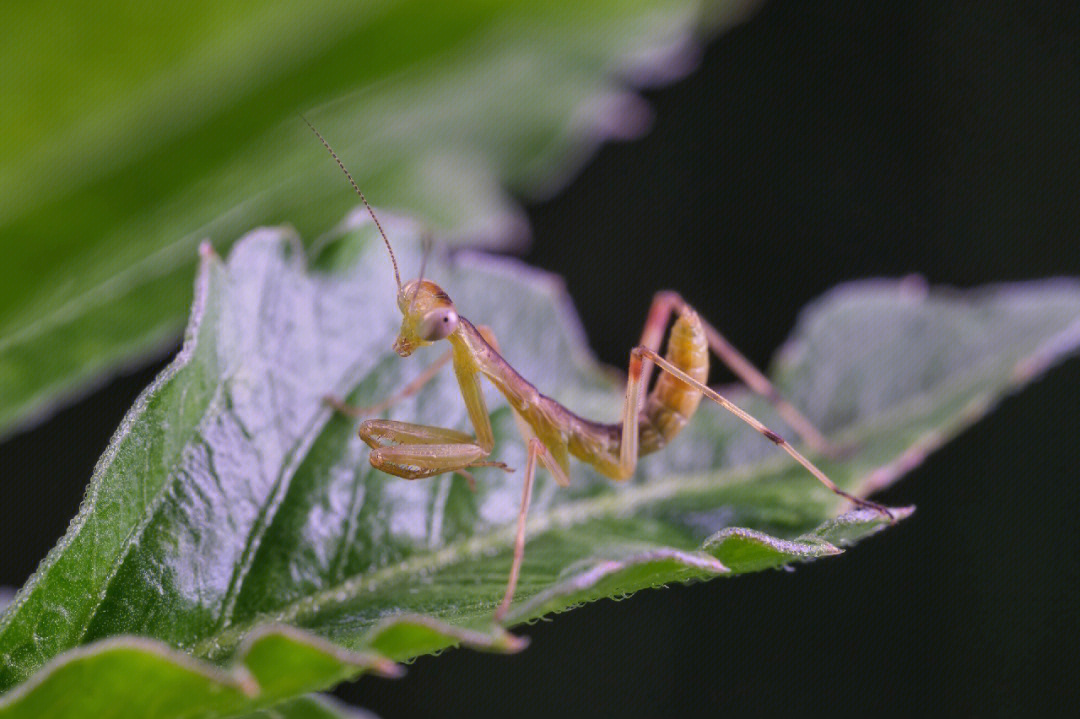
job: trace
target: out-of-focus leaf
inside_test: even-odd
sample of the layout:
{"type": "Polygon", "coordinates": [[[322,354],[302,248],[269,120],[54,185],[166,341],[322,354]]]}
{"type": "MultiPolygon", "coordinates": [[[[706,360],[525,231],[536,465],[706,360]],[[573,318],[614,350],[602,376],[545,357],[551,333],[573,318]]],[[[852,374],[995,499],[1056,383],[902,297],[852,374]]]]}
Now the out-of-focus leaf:
{"type": "MultiPolygon", "coordinates": [[[[72,647],[121,633],[156,638],[198,657],[224,663],[267,624],[295,626],[347,649],[402,660],[460,641],[515,647],[489,623],[506,580],[521,477],[484,469],[474,494],[459,475],[409,482],[373,471],[353,420],[331,413],[320,400],[329,391],[364,405],[391,394],[423,369],[432,350],[401,361],[389,347],[400,322],[386,253],[367,221],[355,220],[356,231],[328,244],[310,272],[296,240],[287,230],[260,230],[236,246],[225,263],[206,251],[183,352],[137,401],[97,467],[84,508],[0,621],[0,686],[14,686],[72,647]],[[429,620],[379,625],[403,614],[427,615],[429,620]],[[457,638],[436,621],[449,623],[473,638],[457,638]]],[[[821,464],[840,485],[859,494],[886,486],[1011,391],[1075,348],[1080,340],[1080,283],[1065,280],[988,288],[968,293],[929,292],[915,280],[865,282],[839,287],[809,308],[780,354],[774,374],[786,394],[849,453],[821,464]]],[[[884,526],[881,517],[866,511],[851,512],[768,442],[708,402],[670,448],[642,460],[635,478],[619,486],[576,464],[571,489],[560,489],[544,474],[538,479],[529,526],[530,539],[511,621],[524,621],[586,601],[671,582],[727,576],[826,556],[884,526]]],[[[460,254],[430,261],[427,274],[446,289],[466,316],[492,326],[508,360],[542,390],[583,415],[615,420],[623,391],[591,358],[558,280],[511,261],[460,254]]],[[[390,413],[396,418],[467,429],[465,411],[450,371],[390,413]]],[[[490,392],[497,443],[494,458],[521,469],[525,454],[507,405],[490,392]]],[[[407,222],[387,223],[404,269],[419,266],[417,229],[407,222]]],[[[735,390],[730,396],[778,429],[784,427],[764,403],[735,390]]],[[[325,684],[342,677],[327,669],[325,684]]]]}
{"type": "Polygon", "coordinates": [[[0,31],[0,248],[0,433],[47,413],[60,399],[84,390],[117,366],[173,344],[184,325],[197,243],[207,237],[220,247],[257,225],[289,222],[314,239],[356,199],[298,115],[304,111],[331,139],[373,201],[423,218],[446,238],[505,247],[524,236],[524,221],[506,191],[551,192],[605,139],[638,135],[647,125],[648,111],[632,88],[647,82],[661,82],[692,68],[705,15],[713,25],[736,20],[757,0],[698,3],[693,0],[628,0],[582,3],[563,0],[433,2],[416,0],[306,3],[294,0],[125,4],[61,1],[44,10],[36,4],[7,3],[0,31]]]}

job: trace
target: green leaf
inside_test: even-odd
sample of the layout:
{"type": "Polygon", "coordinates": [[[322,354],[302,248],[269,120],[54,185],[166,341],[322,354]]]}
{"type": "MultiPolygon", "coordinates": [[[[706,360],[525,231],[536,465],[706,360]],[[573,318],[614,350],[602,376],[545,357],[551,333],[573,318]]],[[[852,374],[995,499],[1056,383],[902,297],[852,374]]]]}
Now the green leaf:
{"type": "MultiPolygon", "coordinates": [[[[0,109],[0,322],[0,434],[48,413],[58,402],[100,381],[117,366],[172,345],[184,325],[197,243],[208,237],[220,248],[255,226],[289,222],[313,239],[356,201],[298,113],[305,112],[334,144],[374,203],[422,217],[444,237],[503,247],[521,241],[528,229],[509,192],[548,193],[564,181],[602,140],[637,135],[647,126],[648,110],[631,88],[672,78],[692,65],[697,35],[705,31],[698,3],[688,0],[628,0],[582,3],[569,0],[424,2],[420,0],[309,3],[287,0],[264,2],[153,4],[87,3],[65,0],[46,14],[33,4],[8,4],[0,30],[0,78],[5,100],[0,109]]],[[[709,2],[709,23],[734,22],[755,0],[709,2]]]]}
{"type": "MultiPolygon", "coordinates": [[[[44,667],[34,678],[0,699],[0,717],[38,719],[93,716],[105,719],[127,717],[150,719],[211,714],[226,716],[268,707],[291,716],[352,716],[320,700],[306,699],[280,704],[283,699],[357,677],[368,670],[391,677],[400,675],[400,667],[377,653],[349,651],[288,627],[267,627],[253,633],[243,644],[233,662],[223,668],[195,659],[156,640],[128,636],[101,640],[66,653],[44,667]]],[[[366,641],[375,645],[410,627],[441,633],[443,642],[464,643],[482,649],[516,648],[506,634],[486,636],[438,626],[423,618],[401,617],[374,629],[366,641]]]]}
{"type": "MultiPolygon", "coordinates": [[[[268,698],[316,690],[353,673],[331,661],[319,667],[292,646],[256,672],[249,647],[266,625],[288,625],[347,650],[400,661],[459,642],[508,651],[519,647],[490,623],[505,584],[521,479],[496,470],[481,470],[475,494],[459,475],[409,482],[373,471],[353,420],[331,413],[320,400],[327,391],[365,405],[387,396],[421,372],[435,351],[401,361],[390,348],[400,320],[386,252],[366,221],[354,220],[355,230],[327,244],[310,271],[297,239],[286,229],[260,229],[236,245],[226,263],[204,250],[191,323],[181,355],[138,399],[99,464],[80,514],[0,621],[0,687],[14,687],[52,660],[51,676],[86,644],[124,633],[153,638],[201,659],[246,665],[268,698]],[[315,666],[305,684],[280,667],[315,666]]],[[[786,394],[849,453],[821,465],[843,488],[862,494],[887,486],[1008,393],[1075,349],[1080,341],[1080,284],[1065,280],[988,288],[972,292],[929,292],[916,280],[860,282],[838,288],[808,308],[777,359],[774,375],[786,394]]],[[[677,581],[725,576],[829,556],[885,525],[874,512],[850,511],[773,446],[708,402],[670,448],[643,459],[633,480],[617,485],[576,464],[569,490],[539,477],[530,516],[528,549],[511,620],[525,621],[584,602],[677,581]]],[[[591,358],[559,280],[509,260],[461,253],[430,260],[427,274],[446,288],[466,317],[491,325],[509,362],[545,392],[585,416],[615,420],[623,389],[591,358]]],[[[389,412],[394,417],[467,430],[465,412],[451,372],[389,412]]],[[[490,392],[498,460],[522,468],[525,454],[506,403],[490,392]]],[[[417,225],[386,217],[405,272],[420,265],[417,225]]],[[[779,430],[785,428],[763,402],[734,390],[729,396],[779,430]]]]}

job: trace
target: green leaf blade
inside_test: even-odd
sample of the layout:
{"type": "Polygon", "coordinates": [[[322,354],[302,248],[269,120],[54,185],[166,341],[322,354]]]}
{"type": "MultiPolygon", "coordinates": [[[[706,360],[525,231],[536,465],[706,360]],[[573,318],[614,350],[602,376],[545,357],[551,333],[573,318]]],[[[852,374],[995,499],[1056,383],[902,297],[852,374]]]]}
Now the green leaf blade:
{"type": "Polygon", "coordinates": [[[225,672],[192,660],[160,643],[138,638],[125,637],[99,643],[66,653],[62,660],[45,668],[35,680],[0,698],[0,716],[5,719],[74,717],[91,715],[110,719],[139,716],[148,719],[182,716],[191,713],[191,708],[218,707],[229,709],[244,705],[246,692],[252,691],[250,677],[240,672],[225,672]]]}
{"type": "MultiPolygon", "coordinates": [[[[401,675],[400,667],[376,653],[352,653],[289,627],[268,627],[252,634],[229,666],[221,667],[193,659],[159,641],[129,636],[105,639],[68,652],[46,665],[32,680],[0,698],[0,717],[46,719],[89,716],[110,718],[133,717],[148,719],[187,716],[228,716],[270,706],[310,691],[323,689],[366,672],[392,677],[401,675]]],[[[303,716],[302,710],[319,717],[318,708],[330,713],[334,705],[310,698],[284,707],[293,715],[303,716]]],[[[450,635],[442,634],[442,642],[454,641],[450,635]]]]}
{"type": "MultiPolygon", "coordinates": [[[[329,243],[311,271],[291,231],[262,229],[239,242],[225,263],[207,252],[185,351],[134,407],[99,466],[81,516],[0,621],[3,686],[12,687],[69,648],[119,634],[147,635],[215,663],[243,662],[266,625],[292,626],[305,646],[328,640],[343,651],[401,660],[457,643],[508,652],[521,646],[490,624],[509,566],[521,478],[483,470],[475,494],[454,475],[410,483],[372,470],[353,421],[334,415],[321,401],[330,392],[364,404],[386,396],[418,374],[428,362],[399,360],[390,348],[400,320],[383,246],[367,220],[358,220],[344,237],[329,243]]],[[[841,501],[738,421],[709,404],[666,451],[643,459],[636,477],[620,486],[575,463],[571,489],[560,489],[544,474],[538,480],[529,523],[529,543],[512,621],[525,621],[581,603],[667,583],[710,579],[825,557],[885,526],[873,512],[844,513],[841,501]]],[[[931,293],[911,282],[873,282],[841,287],[810,307],[778,359],[776,375],[787,393],[849,453],[822,466],[843,488],[862,494],[888,485],[998,400],[1080,345],[1080,283],[1066,281],[992,288],[974,293],[931,293]]],[[[435,254],[427,274],[447,289],[465,316],[492,326],[507,359],[542,390],[586,416],[615,419],[622,391],[590,356],[559,282],[514,262],[460,254],[452,261],[435,254]]],[[[465,412],[450,371],[389,413],[398,419],[468,429],[465,412]]],[[[268,702],[326,687],[350,674],[330,660],[300,686],[253,670],[268,702]]],[[[497,459],[521,468],[525,454],[508,407],[490,393],[497,459]]],[[[403,267],[419,266],[419,226],[387,216],[403,267]]],[[[783,427],[765,403],[735,389],[730,397],[777,428],[783,427]]],[[[294,647],[266,666],[291,667],[305,651],[294,647]]]]}
{"type": "Polygon", "coordinates": [[[22,677],[16,668],[22,665],[39,665],[57,653],[80,643],[96,607],[95,600],[131,546],[132,538],[149,515],[174,466],[190,439],[193,426],[212,398],[216,372],[214,339],[199,329],[213,322],[222,309],[214,300],[220,297],[221,273],[210,269],[200,275],[190,330],[184,348],[169,368],[139,397],[99,462],[85,500],[65,538],[43,561],[32,588],[22,592],[0,618],[0,626],[8,641],[0,668],[0,684],[10,684],[22,677]],[[161,429],[150,443],[134,429],[138,422],[161,429]],[[192,350],[196,344],[201,349],[197,356],[192,350]]]}

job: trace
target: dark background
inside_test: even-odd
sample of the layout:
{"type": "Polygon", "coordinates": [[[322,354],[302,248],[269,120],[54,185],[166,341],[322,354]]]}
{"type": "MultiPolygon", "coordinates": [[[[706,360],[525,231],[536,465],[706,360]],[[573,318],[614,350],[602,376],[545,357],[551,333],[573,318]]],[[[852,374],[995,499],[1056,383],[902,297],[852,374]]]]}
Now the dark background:
{"type": "MultiPolygon", "coordinates": [[[[708,48],[701,69],[673,87],[647,94],[656,111],[655,129],[640,142],[605,147],[565,192],[530,209],[536,240],[527,260],[564,276],[601,360],[622,366],[638,336],[653,291],[677,288],[757,363],[765,365],[805,303],[841,280],[920,272],[933,283],[960,285],[1080,273],[1080,11],[1071,3],[954,3],[776,2],[708,48]]],[[[781,712],[995,713],[1080,710],[1076,643],[1080,639],[1078,525],[1080,361],[1073,359],[1004,405],[878,499],[919,506],[913,518],[842,556],[797,569],[639,594],[626,602],[600,602],[521,631],[533,638],[530,649],[512,658],[457,651],[416,661],[403,681],[365,679],[337,693],[386,717],[617,714],[628,716],[781,712]]],[[[0,584],[20,586],[74,515],[93,465],[130,403],[162,364],[119,379],[41,426],[0,445],[5,480],[29,483],[26,498],[0,506],[0,584]]]]}

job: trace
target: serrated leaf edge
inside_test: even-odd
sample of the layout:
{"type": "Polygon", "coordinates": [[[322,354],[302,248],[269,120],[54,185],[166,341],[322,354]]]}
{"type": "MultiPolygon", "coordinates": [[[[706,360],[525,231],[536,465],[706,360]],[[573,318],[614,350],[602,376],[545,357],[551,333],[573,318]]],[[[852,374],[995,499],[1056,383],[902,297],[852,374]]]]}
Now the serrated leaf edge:
{"type": "Polygon", "coordinates": [[[507,623],[518,623],[542,614],[542,608],[553,600],[588,591],[606,579],[633,568],[664,560],[674,561],[687,570],[694,570],[717,576],[731,571],[718,560],[703,553],[689,552],[669,547],[662,547],[637,554],[621,560],[603,560],[584,570],[542,591],[515,607],[507,618],[507,623]]]}
{"type": "Polygon", "coordinates": [[[254,678],[244,666],[238,665],[225,669],[210,663],[196,659],[156,639],[131,635],[123,635],[99,640],[87,645],[70,649],[52,658],[28,679],[0,697],[0,712],[16,708],[17,704],[47,682],[54,674],[68,666],[106,653],[135,651],[156,655],[208,680],[222,686],[234,689],[250,697],[256,696],[260,690],[254,678]]]}
{"type": "Polygon", "coordinates": [[[714,554],[719,554],[726,544],[733,542],[750,543],[769,548],[794,560],[810,559],[841,554],[843,550],[829,542],[812,536],[804,535],[794,540],[781,539],[760,531],[742,527],[728,527],[707,538],[703,544],[703,549],[714,554]]]}
{"type": "MultiPolygon", "coordinates": [[[[59,560],[65,550],[76,539],[97,506],[101,487],[101,479],[116,459],[123,443],[139,419],[144,415],[151,400],[159,390],[173,380],[181,370],[188,366],[198,346],[198,335],[203,322],[209,296],[210,266],[221,266],[221,259],[212,252],[202,251],[200,255],[200,266],[196,276],[193,302],[181,349],[173,360],[139,395],[109,442],[106,449],[98,460],[92,473],[85,496],[79,510],[58,542],[41,561],[28,582],[20,588],[13,599],[0,614],[0,636],[4,632],[23,604],[36,587],[40,577],[59,560]]],[[[111,561],[113,565],[110,575],[118,569],[121,559],[140,533],[141,523],[132,531],[120,546],[111,561]]],[[[80,636],[84,634],[96,611],[96,606],[80,629],[80,636]]],[[[168,488],[167,481],[148,504],[153,505],[168,488]]]]}
{"type": "MultiPolygon", "coordinates": [[[[861,509],[849,512],[823,523],[816,529],[793,540],[781,539],[760,531],[741,527],[727,527],[704,540],[700,552],[689,552],[668,547],[653,549],[619,560],[607,560],[598,562],[591,567],[568,578],[532,597],[512,610],[506,623],[517,623],[539,617],[544,613],[542,609],[556,599],[586,592],[605,579],[625,570],[660,560],[675,560],[686,570],[704,572],[718,576],[739,574],[738,568],[728,567],[715,558],[725,543],[734,540],[752,542],[772,549],[794,561],[802,561],[841,554],[844,550],[819,536],[835,527],[866,525],[868,536],[891,524],[874,511],[861,509]]],[[[896,521],[906,518],[913,512],[913,507],[891,508],[896,521]]],[[[661,584],[678,579],[661,580],[661,584]]]]}

